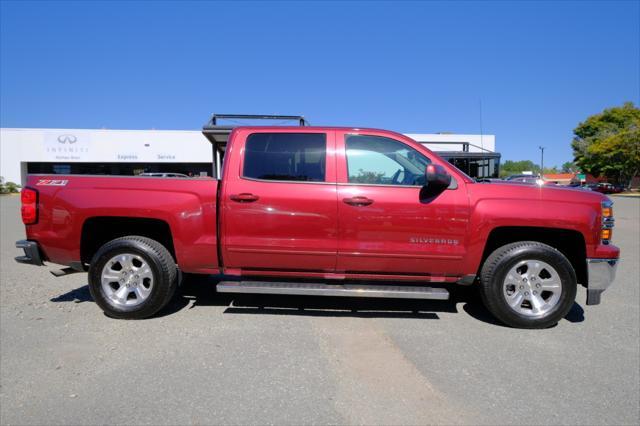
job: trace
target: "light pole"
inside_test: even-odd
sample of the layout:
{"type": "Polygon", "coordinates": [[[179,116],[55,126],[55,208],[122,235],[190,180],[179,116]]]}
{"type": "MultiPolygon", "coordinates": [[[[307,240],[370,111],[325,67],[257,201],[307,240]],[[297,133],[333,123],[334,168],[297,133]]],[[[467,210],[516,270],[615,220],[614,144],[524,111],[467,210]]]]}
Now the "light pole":
{"type": "Polygon", "coordinates": [[[540,174],[540,178],[543,179],[544,167],[544,151],[545,147],[541,146],[539,146],[539,148],[541,151],[541,157],[540,174]]]}

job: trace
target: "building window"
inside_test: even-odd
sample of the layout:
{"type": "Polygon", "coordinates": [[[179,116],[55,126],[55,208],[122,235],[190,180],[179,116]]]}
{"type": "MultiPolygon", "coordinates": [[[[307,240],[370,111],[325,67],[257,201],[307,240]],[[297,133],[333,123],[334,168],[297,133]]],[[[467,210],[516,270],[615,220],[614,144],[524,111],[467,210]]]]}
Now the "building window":
{"type": "Polygon", "coordinates": [[[70,174],[71,172],[71,165],[67,164],[53,164],[53,173],[56,174],[70,174]]]}
{"type": "Polygon", "coordinates": [[[138,175],[142,173],[177,173],[186,175],[191,177],[200,176],[207,176],[211,170],[211,163],[147,163],[143,164],[139,163],[49,163],[29,162],[27,165],[27,173],[32,174],[59,174],[82,175],[94,175],[131,176],[138,175]]]}
{"type": "Polygon", "coordinates": [[[326,167],[326,135],[319,133],[255,133],[248,137],[245,146],[243,177],[265,180],[288,181],[301,181],[320,182],[325,181],[326,167]]]}
{"type": "Polygon", "coordinates": [[[499,158],[491,157],[447,157],[445,154],[444,158],[469,176],[475,178],[499,178],[499,158]]]}

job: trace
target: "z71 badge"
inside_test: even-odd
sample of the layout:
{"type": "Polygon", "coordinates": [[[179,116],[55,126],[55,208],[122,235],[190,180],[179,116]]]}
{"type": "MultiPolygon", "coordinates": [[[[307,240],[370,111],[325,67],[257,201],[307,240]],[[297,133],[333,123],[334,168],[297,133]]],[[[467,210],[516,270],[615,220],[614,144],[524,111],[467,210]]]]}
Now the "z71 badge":
{"type": "Polygon", "coordinates": [[[35,184],[38,186],[63,186],[67,185],[68,181],[69,180],[59,180],[45,179],[41,179],[35,184]]]}

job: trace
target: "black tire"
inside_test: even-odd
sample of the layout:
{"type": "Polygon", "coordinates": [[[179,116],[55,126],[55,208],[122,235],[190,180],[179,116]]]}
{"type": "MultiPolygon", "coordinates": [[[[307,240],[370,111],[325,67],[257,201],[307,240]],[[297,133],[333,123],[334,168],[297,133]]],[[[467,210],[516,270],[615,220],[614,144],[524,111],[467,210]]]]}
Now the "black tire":
{"type": "Polygon", "coordinates": [[[482,299],[486,307],[498,320],[511,327],[531,329],[547,328],[555,325],[569,312],[575,301],[577,286],[576,274],[569,260],[558,250],[548,245],[533,241],[523,241],[505,245],[497,249],[487,258],[482,267],[480,279],[480,287],[482,299]],[[509,271],[517,264],[524,260],[537,260],[545,262],[557,271],[562,287],[560,297],[555,306],[542,316],[538,317],[533,317],[521,314],[509,306],[503,292],[503,283],[509,271]]]}
{"type": "Polygon", "coordinates": [[[172,298],[175,293],[178,282],[178,271],[175,263],[170,253],[163,245],[156,241],[145,237],[137,236],[125,236],[108,242],[101,247],[93,257],[88,273],[89,279],[89,287],[92,297],[100,307],[108,316],[119,319],[143,319],[152,316],[164,307],[172,298]],[[101,284],[101,273],[106,263],[116,255],[125,253],[138,255],[146,261],[150,268],[153,275],[154,283],[150,294],[141,304],[134,306],[116,306],[108,301],[101,284]]]}

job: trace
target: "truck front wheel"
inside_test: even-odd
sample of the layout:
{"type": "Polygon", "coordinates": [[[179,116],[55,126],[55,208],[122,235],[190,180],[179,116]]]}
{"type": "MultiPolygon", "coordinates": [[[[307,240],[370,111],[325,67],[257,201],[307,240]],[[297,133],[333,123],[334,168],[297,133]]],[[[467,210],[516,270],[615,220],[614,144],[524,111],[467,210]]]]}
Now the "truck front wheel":
{"type": "Polygon", "coordinates": [[[92,297],[108,316],[120,319],[142,319],[153,315],[165,306],[171,299],[177,287],[177,267],[171,255],[163,245],[154,240],[139,236],[127,236],[115,239],[105,244],[97,251],[92,260],[89,271],[89,286],[92,297]]]}
{"type": "Polygon", "coordinates": [[[524,241],[505,245],[497,249],[486,259],[481,271],[481,293],[484,304],[493,315],[507,325],[519,328],[546,328],[554,325],[568,313],[575,301],[577,284],[575,271],[567,258],[560,252],[551,246],[533,241],[524,241]]]}

